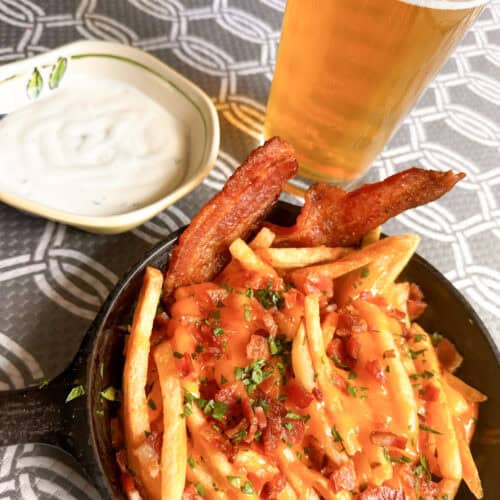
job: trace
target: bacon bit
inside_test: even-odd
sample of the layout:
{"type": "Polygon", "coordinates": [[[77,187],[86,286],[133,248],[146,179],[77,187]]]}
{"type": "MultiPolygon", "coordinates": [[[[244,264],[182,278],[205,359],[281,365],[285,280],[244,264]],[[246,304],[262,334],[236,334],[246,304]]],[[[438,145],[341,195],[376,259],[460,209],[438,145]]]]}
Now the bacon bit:
{"type": "Polygon", "coordinates": [[[186,485],[186,486],[183,493],[182,500],[201,500],[202,498],[197,492],[194,486],[190,484],[191,485],[186,485]]]}
{"type": "Polygon", "coordinates": [[[312,393],[315,399],[319,402],[323,401],[323,394],[320,389],[319,389],[316,387],[314,387],[312,391],[312,393]]]}
{"type": "Polygon", "coordinates": [[[396,354],[394,349],[390,349],[383,352],[383,358],[395,358],[396,356],[396,354]]]}
{"type": "Polygon", "coordinates": [[[430,402],[434,402],[438,401],[440,392],[439,388],[434,385],[435,384],[429,383],[428,382],[421,390],[420,388],[419,394],[420,398],[426,401],[430,402]]]}
{"type": "Polygon", "coordinates": [[[409,340],[411,336],[411,330],[403,324],[401,325],[402,331],[402,336],[405,340],[409,340]]]}
{"type": "Polygon", "coordinates": [[[336,335],[340,337],[350,335],[354,324],[354,320],[351,313],[345,310],[340,310],[338,313],[336,335]]]}
{"type": "Polygon", "coordinates": [[[306,191],[304,206],[294,226],[285,228],[268,224],[276,235],[273,246],[315,246],[319,245],[338,246],[349,246],[355,244],[370,230],[403,211],[439,198],[452,188],[464,175],[451,172],[443,172],[412,168],[387,178],[383,181],[372,184],[367,184],[351,192],[346,192],[335,186],[317,182],[306,191]]]}
{"type": "Polygon", "coordinates": [[[345,345],[341,338],[336,337],[332,339],[330,343],[328,344],[326,352],[328,357],[332,359],[336,365],[340,368],[348,369],[350,365],[349,361],[349,357],[347,355],[345,345]]]}
{"type": "Polygon", "coordinates": [[[381,486],[371,486],[359,495],[359,500],[405,500],[405,496],[403,491],[398,489],[393,488],[388,486],[383,485],[381,486]]]}
{"type": "Polygon", "coordinates": [[[295,175],[298,167],[293,148],[280,138],[272,138],[262,146],[254,150],[228,180],[222,190],[200,210],[183,233],[172,253],[164,283],[165,297],[169,297],[175,288],[185,285],[209,281],[222,270],[229,258],[228,251],[228,242],[234,241],[238,237],[245,239],[258,225],[264,218],[278,199],[286,181],[295,175]]]}
{"type": "Polygon", "coordinates": [[[115,454],[116,461],[119,467],[120,471],[124,474],[128,473],[127,463],[128,463],[127,457],[127,453],[125,449],[122,449],[115,454]]]}
{"type": "Polygon", "coordinates": [[[370,442],[376,446],[389,447],[395,447],[404,450],[407,442],[407,438],[403,436],[399,436],[391,432],[383,431],[373,431],[370,435],[370,442]]]}
{"type": "Polygon", "coordinates": [[[282,473],[278,473],[269,481],[264,485],[261,491],[260,496],[260,500],[277,500],[279,493],[285,488],[286,484],[286,478],[282,473]]]}
{"type": "Polygon", "coordinates": [[[287,402],[293,404],[299,408],[303,409],[308,407],[314,398],[312,394],[307,391],[302,385],[302,384],[295,379],[290,379],[286,385],[284,389],[287,396],[287,402]]]}
{"type": "Polygon", "coordinates": [[[281,382],[281,378],[275,375],[271,375],[265,378],[261,384],[257,387],[271,399],[277,399],[280,393],[281,382]]]}
{"type": "Polygon", "coordinates": [[[122,487],[127,496],[128,500],[139,500],[142,498],[136,488],[133,478],[127,473],[123,473],[120,475],[120,479],[122,487]]]}
{"type": "Polygon", "coordinates": [[[147,437],[146,440],[152,447],[156,452],[159,456],[161,453],[161,451],[163,439],[163,432],[152,431],[147,437]]]}
{"type": "Polygon", "coordinates": [[[184,353],[183,357],[179,359],[175,359],[176,365],[181,377],[186,377],[194,371],[193,363],[191,357],[188,353],[184,353]]]}
{"type": "Polygon", "coordinates": [[[277,446],[280,441],[282,429],[281,422],[281,414],[283,411],[283,407],[278,401],[271,401],[269,411],[267,415],[267,427],[263,430],[262,440],[265,453],[272,455],[277,446]]]}
{"type": "Polygon", "coordinates": [[[404,312],[398,309],[391,308],[387,310],[387,315],[400,321],[404,319],[405,319],[406,315],[404,312]]]}
{"type": "Polygon", "coordinates": [[[201,383],[199,387],[200,393],[200,398],[208,400],[215,399],[216,395],[220,392],[216,381],[212,379],[206,380],[201,383]]]}
{"type": "Polygon", "coordinates": [[[266,311],[262,316],[262,320],[266,329],[267,335],[277,335],[278,331],[278,326],[273,316],[270,312],[266,311]]]}
{"type": "Polygon", "coordinates": [[[413,321],[423,314],[423,313],[427,307],[427,303],[420,301],[408,300],[407,303],[407,309],[410,320],[413,321]]]}
{"type": "Polygon", "coordinates": [[[329,481],[332,486],[334,491],[337,493],[343,490],[350,491],[354,490],[356,486],[356,474],[352,460],[350,460],[342,465],[333,472],[330,476],[329,481]]]}
{"type": "Polygon", "coordinates": [[[360,344],[357,338],[353,336],[350,336],[345,342],[345,348],[347,355],[353,359],[353,360],[357,360],[359,355],[360,348],[360,344]]]}
{"type": "Polygon", "coordinates": [[[258,406],[254,408],[254,411],[255,415],[259,429],[265,429],[267,425],[267,420],[264,409],[262,407],[258,406]]]}
{"type": "Polygon", "coordinates": [[[246,348],[246,355],[249,360],[253,360],[260,359],[267,360],[270,358],[270,354],[268,340],[262,336],[254,334],[252,334],[246,348]]]}
{"type": "Polygon", "coordinates": [[[413,283],[410,283],[409,294],[409,299],[417,301],[421,301],[424,299],[424,295],[420,288],[417,284],[413,283]]]}
{"type": "Polygon", "coordinates": [[[432,481],[426,480],[424,480],[420,482],[419,487],[419,494],[425,498],[436,498],[440,490],[440,488],[438,484],[432,481]]]}
{"type": "Polygon", "coordinates": [[[229,439],[232,439],[236,437],[241,431],[245,431],[248,427],[248,422],[244,417],[238,424],[231,428],[225,430],[224,433],[229,439]]]}
{"type": "Polygon", "coordinates": [[[290,309],[294,307],[296,305],[303,305],[303,294],[298,291],[297,289],[293,288],[292,288],[287,292],[283,293],[284,303],[284,308],[286,309],[290,309]]]}
{"type": "Polygon", "coordinates": [[[283,421],[283,427],[282,431],[284,436],[285,441],[293,445],[301,442],[303,438],[305,430],[305,424],[303,420],[297,420],[284,418],[283,421]]]}
{"type": "Polygon", "coordinates": [[[378,359],[373,359],[375,360],[368,361],[365,365],[367,372],[374,377],[376,381],[382,384],[386,382],[386,377],[382,365],[378,359]]]}
{"type": "Polygon", "coordinates": [[[436,348],[436,352],[439,360],[443,368],[452,373],[456,371],[459,368],[463,361],[463,357],[461,355],[457,350],[454,344],[446,338],[443,337],[440,341],[436,348]]]}

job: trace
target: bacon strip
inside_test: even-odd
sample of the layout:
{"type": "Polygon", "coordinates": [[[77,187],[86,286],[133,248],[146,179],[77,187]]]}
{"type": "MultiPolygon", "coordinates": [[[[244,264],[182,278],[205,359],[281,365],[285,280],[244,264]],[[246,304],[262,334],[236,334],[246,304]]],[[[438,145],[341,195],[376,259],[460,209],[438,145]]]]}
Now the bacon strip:
{"type": "Polygon", "coordinates": [[[232,175],[221,192],[217,195],[202,208],[182,235],[172,254],[164,285],[165,298],[169,296],[176,287],[209,281],[221,271],[229,259],[228,245],[238,238],[246,239],[266,216],[278,198],[286,181],[295,175],[297,166],[293,148],[280,138],[272,138],[261,147],[253,151],[245,161],[232,175]]]}
{"type": "Polygon", "coordinates": [[[316,246],[320,245],[337,246],[349,246],[355,244],[370,230],[380,225],[392,217],[406,210],[429,202],[439,198],[451,189],[466,174],[460,173],[432,171],[416,168],[411,168],[377,183],[367,184],[352,192],[346,192],[337,187],[319,183],[310,187],[305,196],[305,204],[294,226],[288,228],[267,224],[276,235],[273,246],[316,246]]]}

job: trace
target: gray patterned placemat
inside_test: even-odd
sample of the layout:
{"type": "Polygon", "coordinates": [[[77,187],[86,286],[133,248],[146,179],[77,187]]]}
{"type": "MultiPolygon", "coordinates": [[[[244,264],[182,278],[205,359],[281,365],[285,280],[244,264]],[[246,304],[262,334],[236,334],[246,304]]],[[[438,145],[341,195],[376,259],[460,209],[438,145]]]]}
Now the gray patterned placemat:
{"type": "MultiPolygon", "coordinates": [[[[274,63],[284,0],[44,0],[0,0],[0,61],[4,63],[37,54],[78,39],[108,40],[132,45],[150,52],[199,84],[214,100],[221,122],[221,150],[214,170],[199,189],[136,230],[118,236],[96,236],[27,215],[0,204],[0,390],[23,387],[61,372],[73,357],[89,323],[119,276],[149,248],[184,223],[220,188],[233,170],[259,140],[274,63]]],[[[466,172],[468,176],[451,194],[435,203],[400,216],[383,227],[387,233],[414,231],[424,236],[419,252],[454,282],[471,303],[500,343],[500,288],[500,138],[500,0],[490,4],[376,162],[367,179],[375,180],[416,164],[435,169],[454,169],[466,172]]],[[[57,449],[36,445],[21,445],[0,449],[0,499],[71,498],[98,498],[94,489],[81,475],[75,461],[57,449]]]]}

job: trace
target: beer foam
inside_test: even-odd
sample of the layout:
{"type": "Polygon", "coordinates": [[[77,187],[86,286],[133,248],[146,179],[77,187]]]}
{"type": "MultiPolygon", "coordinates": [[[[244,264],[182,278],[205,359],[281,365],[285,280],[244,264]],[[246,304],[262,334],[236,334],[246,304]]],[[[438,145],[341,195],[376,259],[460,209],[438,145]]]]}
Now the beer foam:
{"type": "Polygon", "coordinates": [[[490,0],[400,0],[401,2],[427,8],[446,10],[454,10],[474,8],[480,6],[486,5],[490,0]]]}

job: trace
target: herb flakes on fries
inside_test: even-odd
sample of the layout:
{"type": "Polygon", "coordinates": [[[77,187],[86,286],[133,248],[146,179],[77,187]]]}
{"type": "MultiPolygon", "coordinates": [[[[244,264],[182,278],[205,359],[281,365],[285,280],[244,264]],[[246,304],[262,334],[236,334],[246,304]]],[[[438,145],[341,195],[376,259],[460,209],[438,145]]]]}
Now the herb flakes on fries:
{"type": "MultiPolygon", "coordinates": [[[[379,239],[386,185],[380,183],[339,198],[364,200],[369,192],[377,201],[370,224],[361,223],[360,213],[369,211],[369,207],[356,207],[357,220],[340,228],[337,240],[324,221],[318,228],[329,233],[322,237],[313,224],[318,213],[327,214],[324,203],[316,209],[310,205],[319,192],[326,200],[325,187],[311,191],[306,207],[292,228],[263,227],[248,244],[249,227],[236,221],[219,221],[219,233],[207,252],[223,252],[212,269],[207,258],[195,254],[206,250],[197,217],[178,244],[165,283],[159,270],[147,268],[127,346],[123,383],[123,421],[126,449],[117,451],[124,489],[130,499],[318,499],[347,500],[452,499],[463,478],[476,498],[482,498],[481,482],[469,448],[479,403],[487,398],[451,373],[462,359],[449,341],[439,350],[439,341],[413,322],[425,308],[424,297],[415,284],[394,282],[417,248],[419,237],[412,234],[379,239]],[[156,311],[162,290],[169,314],[156,311]],[[187,267],[203,262],[202,273],[187,267]]],[[[275,138],[271,145],[277,156],[262,147],[243,164],[272,171],[285,161],[279,183],[285,182],[294,161],[286,144],[275,138]]],[[[421,174],[415,169],[403,179],[420,179],[416,186],[438,183],[430,190],[431,200],[447,191],[461,176],[421,174]]],[[[239,170],[215,203],[225,208],[221,217],[231,217],[231,203],[237,203],[237,188],[244,183],[246,200],[253,189],[245,183],[239,170]]],[[[428,200],[421,192],[410,203],[395,200],[399,191],[408,196],[409,184],[400,187],[392,177],[390,202],[400,210],[428,200]]],[[[260,215],[249,222],[254,230],[277,195],[273,187],[260,215]]],[[[212,219],[211,202],[201,211],[204,224],[212,219]]]]}

